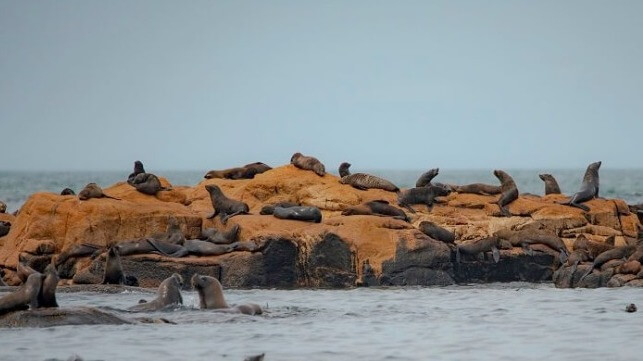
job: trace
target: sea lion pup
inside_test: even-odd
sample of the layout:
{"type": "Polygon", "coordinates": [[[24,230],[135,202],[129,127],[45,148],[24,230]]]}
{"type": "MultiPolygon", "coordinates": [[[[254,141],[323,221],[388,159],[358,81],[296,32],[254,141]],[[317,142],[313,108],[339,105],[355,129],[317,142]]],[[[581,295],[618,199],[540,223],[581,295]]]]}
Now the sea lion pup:
{"type": "Polygon", "coordinates": [[[238,305],[231,308],[226,302],[223,293],[223,289],[221,283],[216,278],[197,274],[194,274],[191,279],[192,287],[199,293],[200,307],[202,309],[223,309],[250,315],[256,315],[264,313],[259,305],[253,303],[238,305]]]}
{"type": "Polygon", "coordinates": [[[497,186],[480,183],[475,183],[466,185],[459,186],[455,186],[455,192],[460,193],[465,193],[485,195],[491,195],[500,194],[502,191],[500,186],[497,186]]]}
{"type": "Polygon", "coordinates": [[[369,215],[385,217],[390,217],[406,221],[409,221],[407,214],[402,210],[396,207],[390,205],[388,201],[384,200],[374,200],[355,206],[350,207],[342,211],[342,215],[346,216],[357,215],[369,215]]]}
{"type": "Polygon", "coordinates": [[[45,268],[44,273],[44,277],[41,289],[39,293],[39,307],[58,307],[56,296],[56,289],[59,281],[59,277],[54,263],[52,262],[45,268]]]}
{"type": "Polygon", "coordinates": [[[501,195],[497,203],[503,216],[511,216],[511,214],[505,206],[509,204],[518,198],[519,193],[516,185],[512,177],[505,172],[501,170],[494,170],[494,175],[498,178],[501,183],[501,195]]]}
{"type": "Polygon", "coordinates": [[[428,185],[431,185],[431,181],[439,174],[439,168],[435,168],[429,170],[421,175],[416,182],[416,187],[424,187],[428,185]]]}
{"type": "Polygon", "coordinates": [[[320,223],[322,219],[322,214],[319,208],[311,206],[298,206],[289,208],[275,207],[274,209],[273,216],[280,219],[287,219],[294,220],[315,222],[316,223],[320,223]]]}
{"type": "Polygon", "coordinates": [[[238,241],[240,228],[239,224],[235,224],[227,231],[219,231],[213,228],[204,229],[201,234],[201,239],[216,244],[230,244],[238,241]]]}
{"type": "Polygon", "coordinates": [[[480,253],[492,252],[493,259],[495,263],[498,263],[500,258],[499,247],[499,239],[496,237],[491,237],[467,242],[456,245],[456,262],[460,264],[461,258],[461,254],[476,255],[480,253]]]}
{"type": "Polygon", "coordinates": [[[590,210],[588,206],[581,204],[581,203],[598,197],[599,193],[599,169],[602,162],[591,163],[587,168],[582,183],[580,191],[574,194],[568,201],[560,203],[558,204],[567,205],[579,208],[586,212],[590,210]]]}
{"type": "Polygon", "coordinates": [[[45,276],[37,272],[30,275],[24,283],[15,291],[0,298],[0,315],[19,310],[25,310],[30,307],[33,309],[40,307],[38,301],[43,281],[45,276]]]}
{"type": "Polygon", "coordinates": [[[0,213],[6,213],[7,206],[4,202],[0,201],[0,213]]]}
{"type": "Polygon", "coordinates": [[[219,186],[215,185],[206,185],[205,188],[208,192],[210,196],[214,210],[214,213],[207,219],[211,219],[220,214],[222,224],[226,224],[228,219],[239,214],[249,214],[249,208],[246,203],[228,198],[224,195],[219,186]]]}
{"type": "Polygon", "coordinates": [[[431,209],[438,196],[445,196],[450,193],[450,189],[434,186],[427,186],[423,187],[418,187],[409,189],[398,193],[398,205],[407,209],[412,213],[416,213],[414,209],[410,206],[417,204],[425,204],[431,209]]]}
{"type": "Polygon", "coordinates": [[[349,170],[351,164],[347,162],[344,162],[340,164],[338,171],[340,178],[342,178],[351,174],[349,170]]]}
{"type": "Polygon", "coordinates": [[[11,226],[11,223],[8,221],[0,221],[0,237],[2,237],[8,234],[10,230],[11,226]]]}
{"type": "Polygon", "coordinates": [[[559,258],[561,263],[565,263],[569,257],[569,253],[563,241],[557,235],[542,230],[532,229],[525,229],[517,231],[513,231],[508,229],[504,229],[496,232],[494,234],[497,238],[508,240],[512,246],[518,247],[522,247],[525,253],[529,255],[533,255],[533,250],[528,246],[535,244],[542,244],[555,251],[559,251],[559,258]]]}
{"type": "Polygon", "coordinates": [[[125,277],[122,266],[118,244],[110,247],[107,254],[104,273],[102,284],[112,284],[121,285],[125,283],[125,277]]]}
{"type": "Polygon", "coordinates": [[[611,260],[622,259],[626,259],[632,255],[636,250],[636,245],[630,245],[628,246],[616,247],[610,250],[604,252],[598,255],[594,260],[592,266],[581,278],[579,282],[581,281],[595,269],[600,268],[604,264],[611,260]]]}
{"type": "Polygon", "coordinates": [[[545,185],[545,195],[552,194],[561,194],[561,191],[559,186],[555,178],[550,174],[539,174],[540,179],[544,181],[545,185]]]}
{"type": "Polygon", "coordinates": [[[419,224],[418,228],[421,232],[434,239],[446,243],[455,243],[455,235],[451,232],[446,229],[439,226],[432,222],[428,221],[423,221],[419,224]]]}
{"type": "Polygon", "coordinates": [[[102,188],[95,183],[89,183],[79,192],[78,197],[81,200],[87,200],[93,198],[108,198],[117,200],[121,199],[113,197],[107,195],[103,192],[102,188]]]}
{"type": "Polygon", "coordinates": [[[76,194],[72,189],[68,188],[64,188],[61,192],[60,195],[76,195],[76,194]]]}
{"type": "Polygon", "coordinates": [[[160,181],[157,176],[151,173],[140,173],[135,176],[129,184],[136,188],[136,190],[144,194],[151,195],[155,195],[160,191],[172,190],[168,188],[162,186],[160,181]]]}
{"type": "Polygon", "coordinates": [[[133,173],[131,173],[128,177],[127,183],[131,184],[131,183],[133,180],[138,174],[145,173],[145,170],[141,161],[138,160],[134,162],[134,166],[133,173]]]}
{"type": "Polygon", "coordinates": [[[183,279],[178,273],[173,273],[170,277],[161,282],[158,289],[157,298],[149,302],[138,304],[127,309],[130,311],[139,312],[147,312],[160,310],[172,306],[182,305],[183,302],[180,290],[183,285],[183,279]]]}
{"type": "Polygon", "coordinates": [[[297,152],[292,155],[290,163],[298,168],[306,170],[311,170],[319,176],[325,176],[325,167],[316,157],[305,156],[301,153],[297,152]]]}
{"type": "Polygon", "coordinates": [[[288,208],[293,207],[300,206],[300,204],[292,202],[288,202],[286,201],[284,202],[280,202],[263,206],[259,213],[262,215],[272,215],[275,207],[288,208]]]}

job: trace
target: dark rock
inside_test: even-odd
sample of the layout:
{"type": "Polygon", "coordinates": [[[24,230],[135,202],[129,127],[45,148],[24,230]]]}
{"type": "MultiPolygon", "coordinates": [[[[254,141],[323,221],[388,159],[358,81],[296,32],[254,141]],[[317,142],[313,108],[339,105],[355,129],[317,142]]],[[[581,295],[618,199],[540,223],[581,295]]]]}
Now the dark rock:
{"type": "Polygon", "coordinates": [[[314,244],[307,260],[307,270],[305,282],[306,286],[339,288],[353,286],[357,277],[355,270],[354,257],[348,244],[335,234],[327,233],[320,241],[314,244]]]}
{"type": "Polygon", "coordinates": [[[451,250],[446,244],[426,237],[426,239],[418,240],[421,244],[413,249],[409,249],[403,240],[400,240],[396,249],[396,254],[394,259],[383,262],[382,267],[382,273],[380,279],[381,285],[450,285],[455,283],[453,279],[453,267],[450,261],[451,257],[451,250]]]}
{"type": "Polygon", "coordinates": [[[34,310],[18,311],[7,314],[0,317],[0,327],[8,328],[19,327],[48,327],[72,325],[111,325],[132,324],[134,322],[104,311],[95,308],[85,307],[79,307],[77,308],[43,308],[34,310]]]}
{"type": "Polygon", "coordinates": [[[532,256],[520,253],[516,254],[509,250],[501,250],[499,263],[495,263],[493,259],[481,256],[475,261],[464,261],[454,264],[455,278],[456,282],[461,283],[496,282],[510,282],[514,281],[535,282],[543,282],[551,279],[553,274],[553,265],[555,261],[555,257],[547,253],[534,252],[532,256]]]}

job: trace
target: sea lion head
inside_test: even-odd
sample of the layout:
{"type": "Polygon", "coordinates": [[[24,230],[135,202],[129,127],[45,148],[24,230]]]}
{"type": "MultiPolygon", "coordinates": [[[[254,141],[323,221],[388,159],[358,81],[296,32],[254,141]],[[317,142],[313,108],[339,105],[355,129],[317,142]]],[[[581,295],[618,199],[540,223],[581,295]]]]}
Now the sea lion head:
{"type": "Polygon", "coordinates": [[[79,192],[78,197],[81,200],[86,200],[94,197],[98,197],[102,194],[102,190],[97,184],[92,182],[88,184],[79,192]]]}
{"type": "Polygon", "coordinates": [[[219,196],[223,195],[223,194],[219,186],[215,185],[206,185],[205,188],[211,196],[219,196]]]}
{"type": "Polygon", "coordinates": [[[598,161],[598,162],[591,163],[589,166],[592,170],[598,171],[602,163],[602,161],[598,161]]]}
{"type": "Polygon", "coordinates": [[[339,173],[340,177],[344,177],[345,176],[350,175],[350,173],[349,169],[351,166],[351,164],[347,162],[344,162],[340,164],[339,169],[339,173]]]}
{"type": "Polygon", "coordinates": [[[24,290],[29,296],[30,301],[30,305],[32,308],[36,308],[39,306],[38,297],[44,280],[46,276],[40,273],[36,272],[28,276],[28,277],[24,284],[24,290]]]}
{"type": "Polygon", "coordinates": [[[436,177],[439,173],[439,168],[434,168],[427,171],[427,175],[432,178],[436,177]]]}
{"type": "Polygon", "coordinates": [[[179,288],[183,287],[184,281],[183,277],[179,274],[177,273],[173,273],[171,276],[172,280],[173,279],[177,286],[179,288]]]}
{"type": "Polygon", "coordinates": [[[75,193],[72,189],[68,188],[66,188],[62,190],[60,194],[63,195],[75,195],[75,193]]]}
{"type": "Polygon", "coordinates": [[[138,160],[134,162],[134,173],[137,174],[141,173],[145,173],[144,166],[143,168],[143,163],[139,160],[138,160]]]}
{"type": "Polygon", "coordinates": [[[218,283],[218,280],[214,279],[214,278],[197,274],[194,274],[191,279],[191,283],[192,287],[196,290],[201,290],[205,288],[212,283],[212,279],[216,280],[218,283]]]}
{"type": "Polygon", "coordinates": [[[296,159],[297,159],[303,156],[303,154],[299,152],[297,152],[293,154],[290,161],[292,163],[296,161],[296,159]]]}
{"type": "Polygon", "coordinates": [[[552,178],[552,175],[550,174],[539,174],[539,178],[544,181],[546,181],[552,178]]]}

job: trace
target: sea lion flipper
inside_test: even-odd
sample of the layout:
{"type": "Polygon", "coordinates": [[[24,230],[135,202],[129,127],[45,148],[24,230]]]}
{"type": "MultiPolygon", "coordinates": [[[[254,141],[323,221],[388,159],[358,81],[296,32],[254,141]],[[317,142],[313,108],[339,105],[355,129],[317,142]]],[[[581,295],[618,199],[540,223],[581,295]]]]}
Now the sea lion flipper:
{"type": "Polygon", "coordinates": [[[500,254],[498,248],[494,246],[493,248],[492,246],[492,255],[495,263],[498,263],[500,259],[500,254]]]}

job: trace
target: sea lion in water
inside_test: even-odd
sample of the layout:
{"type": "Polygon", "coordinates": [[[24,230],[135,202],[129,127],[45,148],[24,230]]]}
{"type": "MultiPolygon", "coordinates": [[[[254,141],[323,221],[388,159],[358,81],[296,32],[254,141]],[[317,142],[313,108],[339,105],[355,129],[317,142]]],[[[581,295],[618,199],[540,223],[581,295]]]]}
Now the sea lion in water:
{"type": "Polygon", "coordinates": [[[213,277],[196,274],[194,274],[191,279],[192,287],[199,293],[200,307],[202,309],[217,309],[233,311],[249,315],[256,315],[264,313],[259,305],[253,303],[238,305],[231,308],[226,302],[223,293],[223,288],[219,281],[213,277]]]}
{"type": "Polygon", "coordinates": [[[325,176],[325,167],[316,157],[305,156],[301,153],[298,152],[293,154],[290,161],[295,167],[306,170],[311,170],[319,176],[325,176]]]}
{"type": "Polygon", "coordinates": [[[561,192],[560,188],[555,178],[550,174],[539,174],[540,179],[544,181],[545,185],[545,195],[552,194],[560,194],[561,192]]]}
{"type": "Polygon", "coordinates": [[[535,244],[542,244],[555,251],[560,251],[559,258],[561,263],[565,263],[569,257],[569,253],[564,242],[559,237],[552,233],[546,231],[535,229],[525,229],[517,231],[513,231],[508,229],[503,229],[494,233],[494,236],[507,240],[513,245],[511,246],[522,247],[526,254],[533,255],[533,250],[528,246],[535,244]]]}
{"type": "Polygon", "coordinates": [[[178,273],[173,273],[170,277],[161,282],[158,289],[157,298],[149,302],[138,304],[129,308],[128,310],[136,312],[147,312],[160,310],[172,306],[177,306],[183,304],[183,302],[180,290],[183,285],[183,279],[178,273]]]}
{"type": "Polygon", "coordinates": [[[280,219],[286,219],[304,221],[308,221],[318,223],[320,223],[322,219],[322,215],[320,210],[316,207],[310,206],[297,206],[288,208],[276,207],[274,209],[273,216],[280,219]]]}
{"type": "Polygon", "coordinates": [[[428,185],[431,185],[431,181],[439,174],[439,168],[434,168],[424,173],[420,176],[416,182],[416,187],[424,187],[428,185]]]}
{"type": "Polygon", "coordinates": [[[341,163],[338,170],[340,178],[342,178],[351,174],[349,170],[351,164],[347,162],[342,162],[344,163],[341,163]]]}
{"type": "Polygon", "coordinates": [[[10,230],[11,226],[11,223],[8,221],[0,221],[0,237],[2,237],[8,234],[10,230]]]}
{"type": "Polygon", "coordinates": [[[103,192],[102,188],[95,183],[89,183],[79,192],[78,197],[81,200],[87,200],[93,198],[108,198],[117,200],[121,199],[113,197],[107,195],[103,192]]]}
{"type": "Polygon", "coordinates": [[[410,212],[415,213],[415,210],[410,206],[416,204],[425,204],[431,209],[438,196],[445,196],[449,194],[450,190],[445,188],[433,186],[421,187],[411,188],[398,194],[398,205],[402,207],[407,208],[410,212]]]}
{"type": "Polygon", "coordinates": [[[357,215],[369,215],[387,217],[391,217],[402,220],[409,222],[409,218],[405,212],[398,208],[390,205],[388,201],[382,200],[374,200],[355,206],[350,207],[342,211],[342,215],[346,216],[357,215]]]}
{"type": "Polygon", "coordinates": [[[109,248],[106,259],[104,274],[102,284],[115,284],[119,285],[124,284],[125,278],[120,257],[120,250],[118,245],[109,248]]]}
{"type": "Polygon", "coordinates": [[[558,204],[567,205],[579,208],[586,212],[590,210],[588,206],[581,204],[581,203],[598,197],[599,193],[599,169],[602,162],[591,163],[587,168],[582,183],[580,191],[574,194],[568,201],[560,203],[558,204]]]}
{"type": "Polygon", "coordinates": [[[279,203],[271,204],[263,206],[260,212],[261,215],[272,215],[275,207],[289,208],[292,207],[300,206],[300,204],[292,202],[277,202],[279,203]]]}
{"type": "Polygon", "coordinates": [[[205,188],[208,192],[210,196],[214,210],[214,213],[207,218],[210,219],[220,215],[222,223],[226,224],[228,219],[239,214],[249,214],[249,208],[246,203],[228,198],[224,195],[219,186],[215,185],[206,185],[205,188]]]}
{"type": "Polygon", "coordinates": [[[0,315],[19,310],[25,310],[30,307],[34,309],[39,307],[38,300],[43,281],[45,276],[39,273],[34,273],[29,276],[24,284],[15,291],[0,298],[0,315]]]}
{"type": "Polygon", "coordinates": [[[471,241],[459,244],[456,247],[456,262],[460,263],[461,258],[461,254],[476,255],[480,253],[491,252],[495,263],[498,263],[500,258],[499,249],[499,239],[496,237],[491,237],[483,239],[471,241]]]}
{"type": "Polygon", "coordinates": [[[76,195],[76,193],[71,189],[69,188],[65,188],[61,191],[60,195],[64,195],[62,196],[69,195],[76,195]]]}
{"type": "Polygon", "coordinates": [[[201,235],[201,239],[216,244],[230,244],[238,241],[240,228],[239,224],[235,224],[227,231],[219,231],[213,228],[203,229],[201,235]]]}
{"type": "Polygon", "coordinates": [[[138,174],[145,173],[145,170],[143,165],[141,161],[138,160],[134,162],[134,166],[133,173],[131,173],[128,177],[127,184],[128,182],[130,185],[133,180],[138,174]]]}
{"type": "Polygon", "coordinates": [[[244,359],[244,361],[263,361],[264,359],[265,353],[264,353],[257,355],[249,356],[244,359]]]}
{"type": "Polygon", "coordinates": [[[140,192],[144,194],[151,195],[155,195],[160,191],[172,190],[168,188],[162,186],[160,181],[157,176],[151,173],[138,173],[132,180],[129,184],[136,188],[140,192]]]}
{"type": "Polygon", "coordinates": [[[59,281],[59,277],[54,263],[52,261],[45,269],[44,273],[44,277],[39,295],[39,307],[58,307],[56,296],[56,289],[59,281]]]}
{"type": "Polygon", "coordinates": [[[446,243],[455,243],[455,235],[451,232],[446,229],[439,226],[432,222],[428,221],[423,221],[419,224],[418,228],[421,232],[434,239],[446,243]]]}
{"type": "Polygon", "coordinates": [[[506,206],[518,198],[519,193],[516,185],[512,177],[505,172],[501,170],[494,170],[494,175],[498,178],[501,183],[501,195],[497,203],[503,216],[512,216],[506,206]]]}

